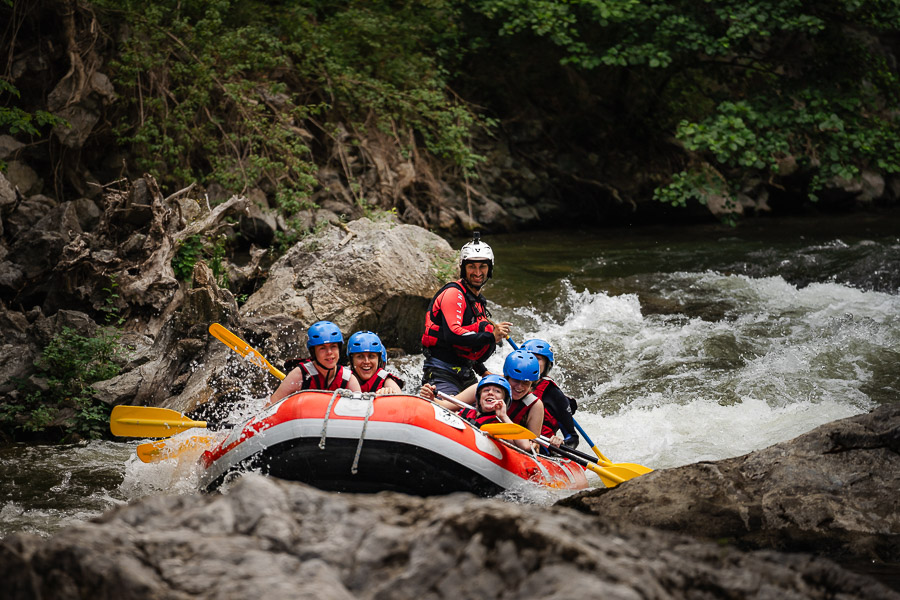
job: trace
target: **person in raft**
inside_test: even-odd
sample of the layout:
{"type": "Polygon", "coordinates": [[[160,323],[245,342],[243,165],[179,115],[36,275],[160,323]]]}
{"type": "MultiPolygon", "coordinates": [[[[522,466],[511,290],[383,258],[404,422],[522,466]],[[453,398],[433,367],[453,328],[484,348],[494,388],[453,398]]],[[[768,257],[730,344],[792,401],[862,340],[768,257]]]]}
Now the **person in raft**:
{"type": "Polygon", "coordinates": [[[461,248],[459,258],[459,280],[448,283],[435,294],[429,305],[425,320],[425,330],[422,339],[425,357],[422,383],[432,385],[434,389],[452,395],[467,387],[476,383],[475,372],[480,376],[486,373],[484,362],[510,333],[511,322],[503,322],[494,324],[490,322],[486,300],[481,291],[493,272],[494,256],[491,247],[480,240],[480,233],[475,232],[473,239],[461,248]]]}
{"type": "Polygon", "coordinates": [[[402,393],[403,381],[395,375],[385,370],[387,356],[386,349],[378,335],[370,331],[359,331],[349,337],[347,347],[351,371],[358,381],[362,392],[373,392],[377,395],[402,393]]]}
{"type": "MultiPolygon", "coordinates": [[[[509,354],[504,361],[503,374],[510,386],[510,401],[506,409],[506,413],[510,421],[527,428],[537,435],[541,435],[544,416],[544,405],[532,392],[536,383],[540,378],[540,363],[534,354],[520,349],[509,354]]],[[[457,410],[457,406],[450,401],[435,397],[433,386],[423,385],[420,390],[419,395],[436,403],[450,410],[457,410]]],[[[456,395],[457,399],[468,404],[473,404],[477,387],[473,384],[456,395]]],[[[550,437],[550,444],[559,447],[564,439],[557,434],[550,437]]]]}
{"type": "Polygon", "coordinates": [[[311,357],[307,359],[293,359],[285,362],[285,370],[289,372],[269,400],[267,406],[275,403],[287,396],[298,391],[311,389],[331,391],[343,388],[358,392],[361,391],[360,384],[349,368],[339,365],[343,343],[343,336],[338,326],[329,321],[318,321],[309,327],[308,332],[307,348],[311,357]]]}
{"type": "Polygon", "coordinates": [[[579,442],[579,438],[574,422],[573,414],[577,409],[577,404],[574,399],[565,395],[559,387],[548,375],[554,364],[554,355],[552,347],[548,341],[541,339],[530,339],[521,344],[520,348],[530,352],[536,356],[539,362],[541,377],[532,393],[544,403],[544,416],[542,434],[549,438],[559,431],[562,435],[565,443],[568,447],[576,448],[579,442]]]}
{"type": "MultiPolygon", "coordinates": [[[[503,377],[495,374],[489,374],[481,378],[476,386],[474,408],[465,408],[460,410],[459,415],[479,428],[485,424],[494,423],[512,423],[506,410],[511,397],[511,390],[509,382],[503,377]]],[[[511,440],[518,446],[526,450],[532,450],[532,441],[522,439],[520,440],[511,440]]]]}

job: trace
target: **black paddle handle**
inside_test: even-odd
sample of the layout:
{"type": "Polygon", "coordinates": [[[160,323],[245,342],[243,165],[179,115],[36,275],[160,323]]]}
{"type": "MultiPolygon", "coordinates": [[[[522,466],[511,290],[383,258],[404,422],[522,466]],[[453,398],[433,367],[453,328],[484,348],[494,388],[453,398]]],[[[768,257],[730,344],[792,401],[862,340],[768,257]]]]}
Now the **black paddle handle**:
{"type": "Polygon", "coordinates": [[[587,454],[570,447],[564,445],[560,447],[563,448],[568,452],[583,459],[591,462],[598,463],[597,457],[587,454]]]}
{"type": "Polygon", "coordinates": [[[556,447],[546,442],[540,441],[541,444],[550,451],[559,454],[559,455],[569,459],[583,467],[586,465],[587,461],[580,457],[570,449],[564,446],[556,447]]]}

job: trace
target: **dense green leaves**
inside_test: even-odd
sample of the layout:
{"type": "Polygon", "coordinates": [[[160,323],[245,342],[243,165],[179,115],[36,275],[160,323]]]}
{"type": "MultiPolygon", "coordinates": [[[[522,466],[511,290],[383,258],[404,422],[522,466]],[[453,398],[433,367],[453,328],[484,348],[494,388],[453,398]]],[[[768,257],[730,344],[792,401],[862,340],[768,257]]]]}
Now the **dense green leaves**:
{"type": "Polygon", "coordinates": [[[779,167],[789,158],[807,178],[811,197],[834,177],[852,179],[864,168],[895,173],[900,139],[893,107],[900,96],[893,39],[900,28],[900,3],[895,1],[809,0],[609,0],[488,0],[477,4],[485,15],[497,21],[502,36],[530,35],[545,38],[564,51],[562,63],[605,77],[626,79],[616,93],[632,95],[623,102],[626,106],[652,108],[639,129],[653,128],[673,131],[689,152],[684,161],[686,169],[673,176],[669,185],[656,191],[656,198],[676,204],[717,193],[732,197],[747,180],[772,180],[780,175],[779,167]]]}
{"type": "Polygon", "coordinates": [[[0,431],[17,438],[17,432],[41,433],[54,423],[68,435],[74,434],[88,438],[99,438],[108,432],[109,407],[95,400],[92,384],[112,378],[120,372],[119,362],[124,358],[125,350],[120,343],[120,334],[114,330],[101,328],[92,336],[81,335],[69,328],[64,328],[49,343],[35,363],[37,371],[34,379],[20,382],[19,401],[7,397],[0,405],[0,431]],[[34,385],[35,380],[44,381],[43,385],[34,385]]]}
{"type": "Polygon", "coordinates": [[[132,101],[132,111],[117,127],[118,136],[137,150],[143,168],[159,175],[163,183],[175,187],[193,179],[216,181],[235,193],[259,185],[271,191],[286,214],[302,206],[313,188],[323,146],[350,133],[363,138],[368,127],[378,128],[405,148],[420,142],[431,153],[468,170],[480,159],[467,142],[477,116],[448,92],[444,70],[451,60],[442,60],[456,35],[450,3],[346,2],[342,3],[173,0],[111,2],[98,0],[109,23],[123,19],[129,24],[120,59],[113,66],[116,83],[132,101]]]}
{"type": "MultiPolygon", "coordinates": [[[[17,106],[0,106],[0,132],[7,133],[14,135],[21,134],[33,136],[41,135],[40,129],[45,126],[65,125],[65,120],[45,111],[40,110],[30,113],[17,106]]],[[[20,91],[13,85],[0,77],[0,98],[9,97],[19,99],[20,91]]]]}

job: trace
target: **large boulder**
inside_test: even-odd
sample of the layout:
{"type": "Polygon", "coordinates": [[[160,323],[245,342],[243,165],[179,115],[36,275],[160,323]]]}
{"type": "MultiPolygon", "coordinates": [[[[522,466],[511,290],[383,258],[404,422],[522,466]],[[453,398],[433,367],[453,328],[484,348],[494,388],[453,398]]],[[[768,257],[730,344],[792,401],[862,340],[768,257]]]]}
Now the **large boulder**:
{"type": "Polygon", "coordinates": [[[799,437],[750,454],[716,462],[702,462],[644,475],[610,490],[589,491],[564,500],[565,505],[606,518],[692,534],[706,540],[726,540],[742,547],[817,552],[842,560],[891,563],[900,563],[900,426],[900,404],[890,404],[865,414],[823,425],[799,437]]]}
{"type": "Polygon", "coordinates": [[[425,310],[432,296],[444,282],[438,276],[438,266],[452,263],[456,254],[445,240],[417,226],[399,224],[391,220],[374,222],[365,217],[348,224],[346,228],[328,226],[298,243],[272,266],[267,281],[242,307],[241,313],[256,330],[267,329],[279,340],[279,346],[303,353],[303,334],[310,324],[323,319],[335,322],[348,335],[362,328],[378,332],[387,345],[402,347],[408,351],[419,350],[425,310]]]}
{"type": "Polygon", "coordinates": [[[225,495],[153,497],[113,511],[98,520],[67,529],[46,540],[23,533],[0,540],[0,570],[6,598],[245,598],[263,595],[269,599],[409,599],[525,598],[566,599],[581,597],[635,600],[639,598],[835,598],[898,599],[898,595],[870,578],[850,572],[827,560],[772,552],[747,553],[669,533],[622,524],[559,508],[543,508],[461,495],[424,499],[389,493],[366,496],[323,492],[304,485],[247,475],[225,495]]]}

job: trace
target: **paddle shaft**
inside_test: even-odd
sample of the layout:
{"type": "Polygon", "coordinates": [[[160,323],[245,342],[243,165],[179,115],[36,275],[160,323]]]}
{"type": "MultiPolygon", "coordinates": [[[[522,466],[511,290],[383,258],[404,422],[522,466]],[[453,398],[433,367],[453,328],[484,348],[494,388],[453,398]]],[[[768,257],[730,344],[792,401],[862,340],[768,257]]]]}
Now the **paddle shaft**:
{"type": "Polygon", "coordinates": [[[536,441],[550,451],[557,453],[563,457],[569,459],[585,468],[594,471],[601,479],[607,487],[613,487],[627,480],[611,472],[607,469],[580,457],[561,447],[557,447],[552,445],[538,437],[536,441]]]}
{"type": "Polygon", "coordinates": [[[586,442],[590,445],[592,449],[600,460],[601,461],[609,463],[612,461],[605,457],[599,449],[594,443],[580,424],[573,418],[573,422],[575,426],[579,432],[584,438],[586,442]]]}
{"type": "Polygon", "coordinates": [[[284,380],[286,375],[268,362],[257,350],[253,348],[246,342],[223,326],[217,323],[212,323],[209,327],[209,333],[250,362],[258,366],[267,370],[279,379],[284,380]]]}
{"type": "Polygon", "coordinates": [[[474,407],[458,399],[454,396],[445,393],[440,391],[436,391],[437,395],[446,400],[457,405],[462,408],[470,409],[474,410],[474,407]]]}
{"type": "MultiPolygon", "coordinates": [[[[560,446],[560,447],[573,454],[585,460],[597,463],[599,462],[597,458],[589,454],[580,451],[565,445],[560,446]]],[[[545,436],[540,436],[540,439],[549,443],[549,439],[545,436]]]]}

